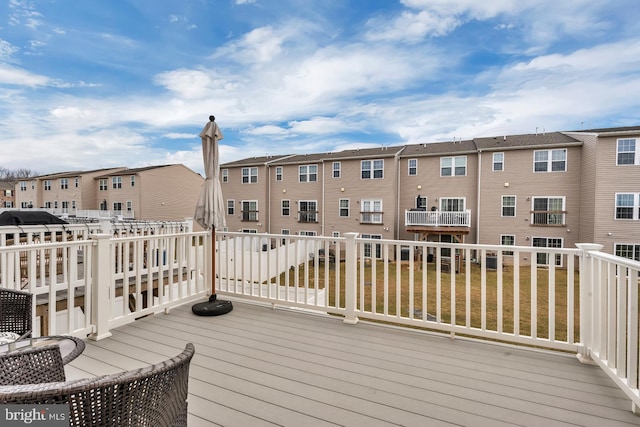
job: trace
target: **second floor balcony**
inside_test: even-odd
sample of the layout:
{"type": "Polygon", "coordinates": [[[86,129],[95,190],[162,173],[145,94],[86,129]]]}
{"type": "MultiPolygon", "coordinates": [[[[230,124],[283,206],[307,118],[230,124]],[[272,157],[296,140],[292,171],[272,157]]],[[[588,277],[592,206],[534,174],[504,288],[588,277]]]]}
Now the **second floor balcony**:
{"type": "Polygon", "coordinates": [[[408,210],[405,210],[405,226],[447,227],[471,227],[471,210],[459,211],[450,211],[432,210],[430,211],[418,209],[412,209],[408,210]]]}

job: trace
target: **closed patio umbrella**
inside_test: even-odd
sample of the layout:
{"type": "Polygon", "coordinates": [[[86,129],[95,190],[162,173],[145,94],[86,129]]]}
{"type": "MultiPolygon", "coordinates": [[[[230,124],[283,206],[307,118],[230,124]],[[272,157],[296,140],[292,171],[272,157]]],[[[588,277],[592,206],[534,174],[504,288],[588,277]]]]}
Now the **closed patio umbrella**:
{"type": "Polygon", "coordinates": [[[215,228],[225,227],[224,202],[219,177],[219,164],[218,141],[223,139],[223,134],[215,122],[215,116],[210,116],[208,122],[200,134],[202,142],[202,149],[205,171],[205,180],[196,206],[194,220],[204,228],[211,231],[211,244],[212,268],[210,276],[211,280],[211,294],[208,301],[192,305],[192,310],[195,314],[205,316],[213,316],[227,313],[232,310],[232,304],[228,301],[217,300],[215,285],[216,278],[215,269],[215,228]]]}

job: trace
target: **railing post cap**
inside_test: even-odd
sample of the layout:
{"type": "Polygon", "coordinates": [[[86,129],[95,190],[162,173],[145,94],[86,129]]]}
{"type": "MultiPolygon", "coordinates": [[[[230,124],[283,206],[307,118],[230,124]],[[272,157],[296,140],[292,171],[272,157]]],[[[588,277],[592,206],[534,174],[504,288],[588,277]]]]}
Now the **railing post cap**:
{"type": "Polygon", "coordinates": [[[90,237],[92,239],[98,240],[99,239],[107,239],[111,238],[111,234],[109,233],[98,233],[94,234],[91,234],[90,237]]]}
{"type": "Polygon", "coordinates": [[[575,243],[576,247],[584,251],[597,251],[601,250],[604,246],[602,244],[586,243],[575,243]]]}
{"type": "Polygon", "coordinates": [[[347,238],[354,238],[358,237],[359,233],[355,232],[348,232],[343,235],[347,238]]]}

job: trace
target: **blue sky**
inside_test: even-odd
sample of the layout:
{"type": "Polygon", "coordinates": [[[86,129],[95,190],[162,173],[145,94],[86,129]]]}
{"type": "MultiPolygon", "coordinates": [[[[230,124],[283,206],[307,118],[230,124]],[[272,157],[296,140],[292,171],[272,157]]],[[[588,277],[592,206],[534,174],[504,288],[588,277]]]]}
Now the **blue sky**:
{"type": "Polygon", "coordinates": [[[41,173],[120,166],[136,167],[180,162],[201,173],[203,169],[198,134],[213,113],[225,136],[219,149],[222,163],[251,156],[344,150],[349,148],[431,142],[485,136],[640,124],[640,10],[636,0],[484,0],[320,0],[186,0],[178,1],[120,0],[98,1],[74,0],[0,1],[0,167],[11,169],[25,168],[41,173]]]}

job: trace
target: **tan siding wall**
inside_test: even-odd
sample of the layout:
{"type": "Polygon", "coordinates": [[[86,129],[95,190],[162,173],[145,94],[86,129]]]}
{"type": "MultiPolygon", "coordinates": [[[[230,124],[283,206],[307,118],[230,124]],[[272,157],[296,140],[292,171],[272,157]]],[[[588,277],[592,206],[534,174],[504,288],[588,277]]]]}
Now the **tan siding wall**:
{"type": "MultiPolygon", "coordinates": [[[[615,193],[640,193],[640,166],[634,165],[616,166],[617,137],[600,138],[598,142],[597,163],[596,167],[597,173],[597,187],[594,202],[594,223],[593,228],[594,232],[593,241],[604,245],[604,251],[613,252],[614,244],[640,244],[640,221],[634,220],[615,220],[615,193]]],[[[640,149],[640,133],[634,136],[637,137],[636,150],[640,149]]]]}
{"type": "Polygon", "coordinates": [[[268,168],[264,165],[250,167],[258,167],[258,179],[257,183],[242,184],[242,167],[227,168],[229,172],[229,180],[225,183],[221,183],[222,190],[224,198],[225,210],[229,199],[235,200],[234,215],[226,215],[227,227],[229,231],[239,231],[243,229],[256,229],[258,233],[264,233],[268,232],[268,200],[267,196],[268,180],[268,168]],[[242,221],[242,207],[241,200],[256,200],[258,203],[258,222],[246,221],[242,221]]]}
{"type": "Polygon", "coordinates": [[[331,236],[334,232],[338,232],[342,235],[347,232],[357,232],[361,234],[379,235],[384,239],[394,239],[397,220],[397,167],[395,157],[385,157],[382,151],[381,156],[376,158],[369,158],[365,160],[384,160],[384,179],[361,179],[361,159],[335,160],[341,162],[341,178],[332,178],[332,164],[334,160],[326,162],[324,166],[327,178],[325,185],[325,235],[331,236]],[[371,224],[361,223],[362,199],[382,200],[382,224],[371,224]],[[339,199],[349,199],[349,218],[339,217],[339,199]]]}
{"type": "Polygon", "coordinates": [[[322,213],[323,209],[322,198],[322,184],[323,178],[322,163],[316,162],[310,162],[303,165],[317,165],[317,182],[299,182],[299,167],[303,164],[283,165],[278,165],[283,167],[283,181],[275,181],[277,164],[270,166],[271,184],[271,231],[276,234],[280,234],[282,229],[289,229],[291,234],[297,234],[300,230],[314,232],[321,236],[322,232],[321,227],[323,219],[322,213]],[[310,201],[316,201],[317,209],[317,222],[300,222],[298,214],[300,207],[299,203],[301,200],[310,201]],[[290,212],[290,216],[282,216],[281,204],[284,199],[289,200],[290,212]]]}
{"type": "Polygon", "coordinates": [[[427,210],[434,206],[439,209],[440,198],[465,198],[465,208],[471,211],[471,226],[468,234],[464,239],[465,243],[475,243],[477,203],[476,191],[477,175],[477,154],[455,154],[454,155],[438,156],[416,157],[418,161],[418,167],[417,176],[408,176],[408,158],[402,158],[399,165],[400,171],[400,190],[401,239],[414,240],[414,234],[405,231],[404,222],[405,209],[415,208],[416,197],[420,195],[427,198],[427,210]],[[440,157],[467,156],[467,170],[465,176],[440,176],[440,157]]]}
{"type": "Polygon", "coordinates": [[[24,202],[33,202],[34,207],[41,207],[39,196],[38,186],[38,182],[39,181],[35,180],[35,187],[32,191],[31,187],[34,180],[26,180],[26,191],[20,191],[20,181],[16,184],[16,188],[15,207],[20,208],[23,201],[24,202]]]}
{"type": "Polygon", "coordinates": [[[579,241],[580,215],[581,147],[569,147],[567,153],[567,172],[533,172],[533,149],[505,151],[504,172],[492,172],[492,152],[482,152],[481,214],[480,225],[480,243],[500,244],[500,234],[511,234],[516,236],[516,246],[530,246],[532,237],[562,238],[564,247],[571,248],[579,241]],[[566,225],[561,227],[553,226],[531,226],[531,211],[534,197],[566,197],[566,225]],[[516,218],[511,218],[501,216],[502,195],[516,195],[516,218]]]}
{"type": "MultiPolygon", "coordinates": [[[[169,166],[141,171],[135,187],[131,188],[127,178],[131,175],[123,176],[123,191],[120,196],[124,203],[130,196],[134,201],[133,209],[136,213],[136,218],[152,220],[181,221],[188,217],[193,217],[200,189],[204,181],[202,177],[183,165],[172,165],[169,166]],[[135,201],[139,193],[140,207],[136,206],[135,201]]],[[[123,209],[127,208],[123,203],[123,209]]]]}
{"type": "Polygon", "coordinates": [[[596,164],[599,148],[597,142],[597,136],[590,134],[577,134],[567,133],[570,135],[585,142],[581,150],[581,160],[580,207],[579,233],[578,242],[594,242],[595,200],[597,189],[599,185],[599,179],[598,175],[599,169],[596,164]]]}

